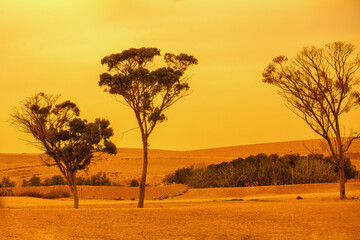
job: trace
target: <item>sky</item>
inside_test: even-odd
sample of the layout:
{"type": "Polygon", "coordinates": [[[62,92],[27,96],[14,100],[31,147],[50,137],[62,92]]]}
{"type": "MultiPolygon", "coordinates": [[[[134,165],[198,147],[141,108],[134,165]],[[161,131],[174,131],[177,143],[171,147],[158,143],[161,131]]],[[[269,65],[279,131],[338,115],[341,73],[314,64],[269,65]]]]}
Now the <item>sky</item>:
{"type": "MultiPolygon", "coordinates": [[[[191,94],[174,105],[166,113],[169,120],[158,125],[150,137],[150,149],[185,150],[318,138],[307,125],[287,108],[275,87],[262,83],[262,72],[275,56],[284,55],[290,58],[296,55],[303,47],[313,45],[320,47],[335,41],[345,41],[354,44],[360,52],[360,0],[221,0],[71,0],[0,0],[0,153],[40,152],[35,147],[26,143],[32,138],[12,127],[9,122],[9,115],[14,108],[20,106],[21,101],[40,92],[61,95],[60,101],[71,100],[79,106],[82,118],[92,121],[97,117],[109,119],[115,133],[112,141],[120,148],[141,148],[141,140],[133,112],[98,86],[99,75],[107,70],[100,63],[101,58],[112,53],[118,53],[128,48],[155,47],[160,49],[163,56],[166,52],[191,54],[199,60],[199,64],[192,67],[188,72],[191,94]]],[[[341,120],[347,129],[360,130],[360,109],[355,109],[341,120]]]]}

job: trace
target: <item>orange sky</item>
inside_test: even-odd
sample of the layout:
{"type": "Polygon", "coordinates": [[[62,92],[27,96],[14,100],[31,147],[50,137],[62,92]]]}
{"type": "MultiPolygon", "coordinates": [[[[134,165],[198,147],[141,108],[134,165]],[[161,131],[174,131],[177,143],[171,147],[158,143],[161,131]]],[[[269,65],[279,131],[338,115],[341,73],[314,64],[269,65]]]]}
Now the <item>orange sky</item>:
{"type": "MultiPolygon", "coordinates": [[[[106,55],[119,52],[130,47],[158,47],[163,54],[167,52],[192,54],[199,59],[199,64],[189,71],[192,94],[172,107],[168,112],[168,121],[159,125],[150,138],[150,148],[183,150],[290,140],[317,138],[315,134],[284,105],[275,88],[262,83],[261,73],[273,57],[282,54],[292,58],[303,46],[311,45],[322,46],[326,43],[337,41],[352,42],[360,51],[360,0],[225,0],[221,1],[203,0],[55,0],[0,0],[0,152],[40,152],[24,142],[25,135],[12,128],[8,122],[10,112],[20,101],[41,91],[48,93],[63,95],[61,100],[73,100],[80,108],[82,117],[92,121],[97,117],[109,118],[115,131],[114,141],[118,147],[142,147],[138,129],[125,133],[137,125],[131,109],[125,107],[98,87],[99,74],[107,69],[100,64],[100,59],[106,55]]],[[[344,123],[349,128],[360,129],[360,108],[345,116],[344,123]]]]}

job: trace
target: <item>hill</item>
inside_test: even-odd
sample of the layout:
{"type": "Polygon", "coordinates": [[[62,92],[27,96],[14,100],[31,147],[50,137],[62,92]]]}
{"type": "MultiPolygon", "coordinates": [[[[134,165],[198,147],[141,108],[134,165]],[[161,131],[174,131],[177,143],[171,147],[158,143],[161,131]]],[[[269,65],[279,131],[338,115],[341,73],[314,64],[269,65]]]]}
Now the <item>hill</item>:
{"type": "MultiPolygon", "coordinates": [[[[284,155],[297,153],[301,155],[306,155],[312,152],[326,154],[319,140],[303,140],[296,141],[269,143],[246,145],[187,151],[175,151],[151,149],[149,152],[148,183],[155,184],[161,183],[163,177],[167,174],[176,170],[176,169],[192,165],[204,165],[220,163],[224,161],[229,161],[241,157],[246,157],[250,155],[255,155],[260,153],[284,155]]],[[[92,163],[88,172],[91,175],[101,171],[105,172],[113,181],[124,183],[140,176],[142,167],[142,149],[119,148],[117,156],[110,156],[105,154],[97,156],[92,163]]],[[[0,177],[9,176],[20,185],[23,179],[28,179],[35,175],[39,176],[43,178],[52,176],[60,173],[56,167],[48,167],[43,164],[41,159],[46,156],[39,154],[10,154],[2,153],[0,156],[0,177]]],[[[355,141],[349,150],[348,155],[359,170],[360,168],[360,141],[355,141]]],[[[83,171],[80,175],[86,175],[83,171]]]]}

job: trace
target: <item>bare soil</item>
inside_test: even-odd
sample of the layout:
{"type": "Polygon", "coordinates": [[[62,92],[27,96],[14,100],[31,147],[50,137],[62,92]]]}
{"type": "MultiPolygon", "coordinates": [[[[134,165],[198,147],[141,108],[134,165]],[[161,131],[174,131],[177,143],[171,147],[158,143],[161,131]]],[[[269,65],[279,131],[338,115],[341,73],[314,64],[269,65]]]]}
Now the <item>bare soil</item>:
{"type": "Polygon", "coordinates": [[[330,197],[322,200],[311,199],[295,200],[262,200],[252,201],[248,200],[240,201],[175,201],[168,200],[146,202],[146,209],[136,209],[136,203],[107,201],[82,203],[86,207],[76,210],[71,208],[71,203],[60,205],[49,205],[45,208],[37,207],[4,208],[0,210],[0,239],[245,239],[359,239],[360,233],[357,222],[360,218],[360,200],[347,200],[341,201],[330,197]]]}
{"type": "MultiPolygon", "coordinates": [[[[63,239],[67,240],[80,239],[182,239],[190,240],[237,239],[243,240],[268,239],[338,239],[342,240],[360,239],[360,229],[358,225],[360,218],[360,182],[356,178],[346,184],[347,200],[339,200],[339,183],[238,188],[190,189],[183,185],[149,188],[144,209],[137,209],[137,202],[129,199],[137,196],[138,188],[96,187],[83,187],[80,203],[80,209],[73,209],[73,200],[69,198],[51,200],[27,197],[0,197],[0,239],[63,239]]],[[[263,144],[191,151],[174,151],[150,150],[149,183],[155,185],[161,185],[162,178],[167,174],[179,168],[191,165],[203,165],[222,162],[260,153],[285,155],[293,153],[308,154],[308,149],[321,153],[321,146],[315,141],[295,141],[295,142],[263,144]]],[[[95,159],[89,170],[89,175],[102,171],[116,181],[125,183],[140,176],[142,157],[140,149],[120,149],[118,156],[104,155],[95,159]]],[[[39,154],[0,154],[0,177],[9,176],[18,183],[35,175],[45,178],[59,173],[57,169],[43,166],[39,154]]],[[[353,162],[359,166],[360,144],[354,143],[350,151],[353,162]]],[[[52,187],[36,189],[40,191],[50,191],[52,187]]],[[[14,191],[23,191],[27,188],[14,188],[14,191]]]]}
{"type": "Polygon", "coordinates": [[[149,200],[145,202],[145,209],[136,209],[137,202],[126,200],[103,200],[89,199],[80,201],[80,209],[72,209],[72,198],[52,200],[23,197],[6,197],[2,199],[4,207],[0,209],[0,239],[245,239],[359,239],[360,231],[357,224],[360,218],[360,183],[347,183],[347,200],[339,200],[336,184],[318,184],[245,188],[191,189],[181,196],[173,197],[163,200],[149,200]],[[303,199],[297,199],[299,195],[303,199]]]}

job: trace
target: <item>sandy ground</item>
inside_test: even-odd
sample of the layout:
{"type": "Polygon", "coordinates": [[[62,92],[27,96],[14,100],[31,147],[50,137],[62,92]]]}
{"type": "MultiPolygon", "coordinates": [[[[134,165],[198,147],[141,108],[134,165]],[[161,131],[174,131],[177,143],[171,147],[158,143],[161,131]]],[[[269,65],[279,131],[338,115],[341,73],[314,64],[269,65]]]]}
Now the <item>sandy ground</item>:
{"type": "MultiPolygon", "coordinates": [[[[0,198],[0,239],[131,239],[171,239],[198,240],[217,239],[225,240],[232,239],[248,240],[263,239],[326,239],[341,240],[360,239],[360,229],[358,224],[360,219],[360,181],[356,179],[346,184],[348,200],[338,200],[339,192],[337,183],[323,184],[235,188],[192,189],[179,196],[175,196],[178,190],[155,190],[155,194],[170,195],[170,198],[162,200],[146,200],[144,209],[136,209],[137,202],[127,199],[134,194],[134,190],[119,189],[116,198],[126,200],[108,200],[114,197],[111,188],[87,188],[88,194],[80,202],[80,209],[73,209],[73,200],[69,198],[52,200],[23,197],[8,197],[0,198]]],[[[149,165],[149,184],[160,184],[163,177],[174,170],[194,164],[203,165],[227,161],[260,153],[285,155],[293,153],[308,154],[308,150],[321,152],[321,146],[315,141],[293,141],[295,142],[261,144],[190,151],[175,151],[151,150],[149,165]]],[[[119,149],[119,154],[115,156],[102,155],[96,159],[90,167],[89,174],[105,171],[113,180],[124,182],[139,177],[142,163],[142,153],[140,149],[119,149]]],[[[57,169],[43,166],[39,154],[0,154],[0,177],[9,176],[19,184],[34,175],[48,177],[59,173],[57,169]]],[[[360,145],[356,141],[350,150],[353,161],[360,167],[360,145]]]]}
{"type": "Polygon", "coordinates": [[[32,208],[0,209],[0,239],[7,239],[245,239],[359,239],[360,231],[357,224],[360,218],[360,200],[348,200],[342,201],[330,198],[326,200],[278,200],[238,201],[208,201],[186,202],[180,201],[175,203],[170,201],[154,202],[147,203],[147,209],[135,209],[135,203],[91,203],[78,210],[71,209],[68,205],[61,206],[49,205],[45,208],[32,208]]]}
{"type": "Polygon", "coordinates": [[[347,200],[338,200],[338,193],[334,184],[317,184],[293,186],[272,186],[261,188],[251,188],[193,189],[181,196],[163,200],[148,200],[145,204],[146,209],[136,209],[136,201],[94,200],[80,200],[80,209],[72,209],[72,199],[49,200],[24,197],[3,197],[4,208],[0,208],[0,239],[242,239],[246,240],[255,239],[360,239],[360,231],[358,224],[360,217],[360,183],[347,183],[347,200]],[[299,200],[295,198],[300,195],[303,199],[299,200]]]}

